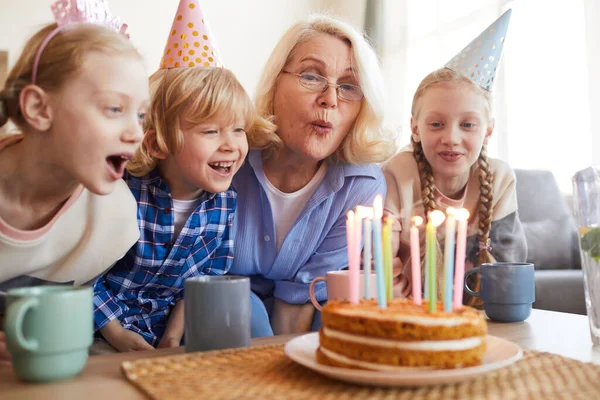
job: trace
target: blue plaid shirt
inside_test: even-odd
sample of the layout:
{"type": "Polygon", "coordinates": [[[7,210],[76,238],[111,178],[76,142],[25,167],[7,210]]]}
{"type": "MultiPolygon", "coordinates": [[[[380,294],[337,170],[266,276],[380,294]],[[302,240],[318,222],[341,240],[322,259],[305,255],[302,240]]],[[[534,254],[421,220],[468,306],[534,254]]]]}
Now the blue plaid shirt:
{"type": "Polygon", "coordinates": [[[174,212],[170,190],[155,169],[143,177],[135,177],[127,173],[124,178],[138,203],[138,221],[141,239],[106,274],[100,277],[94,285],[95,329],[98,330],[114,319],[119,319],[123,327],[140,334],[150,344],[156,346],[166,329],[169,314],[175,303],[183,298],[184,279],[202,275],[223,275],[230,269],[233,259],[232,223],[236,205],[236,192],[231,188],[222,193],[205,193],[201,203],[188,218],[178,237],[174,238],[174,212]]]}

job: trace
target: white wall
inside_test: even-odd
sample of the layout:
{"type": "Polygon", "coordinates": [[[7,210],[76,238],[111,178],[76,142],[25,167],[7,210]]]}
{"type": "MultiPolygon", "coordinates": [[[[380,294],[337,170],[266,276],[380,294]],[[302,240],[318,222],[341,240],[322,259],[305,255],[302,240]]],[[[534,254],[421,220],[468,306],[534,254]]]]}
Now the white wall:
{"type": "MultiPolygon", "coordinates": [[[[362,28],[365,0],[199,0],[213,31],[225,66],[233,71],[249,93],[253,94],[263,66],[279,38],[291,24],[313,12],[330,11],[344,18],[358,27],[362,28]]],[[[120,16],[129,26],[128,32],[132,40],[145,56],[148,72],[152,73],[157,69],[179,0],[111,0],[110,5],[113,13],[120,16]]],[[[15,62],[26,40],[43,25],[52,21],[52,15],[50,9],[51,0],[0,0],[0,51],[4,50],[9,52],[9,66],[15,62]]]]}

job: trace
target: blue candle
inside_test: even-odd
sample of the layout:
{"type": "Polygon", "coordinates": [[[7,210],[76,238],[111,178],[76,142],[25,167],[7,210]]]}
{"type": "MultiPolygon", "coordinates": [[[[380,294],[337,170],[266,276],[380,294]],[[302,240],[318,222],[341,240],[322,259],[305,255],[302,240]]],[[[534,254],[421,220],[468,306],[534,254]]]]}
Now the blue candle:
{"type": "Polygon", "coordinates": [[[366,207],[362,209],[365,211],[365,216],[363,220],[363,234],[364,238],[363,261],[363,266],[364,272],[363,276],[364,284],[364,298],[368,300],[371,299],[370,286],[371,267],[372,253],[372,224],[373,210],[370,208],[366,207]]]}
{"type": "Polygon", "coordinates": [[[376,279],[377,281],[377,294],[379,306],[382,308],[386,308],[387,304],[384,275],[383,260],[382,237],[382,228],[381,221],[383,210],[382,199],[382,195],[376,195],[374,203],[373,234],[374,255],[376,279]]]}
{"type": "Polygon", "coordinates": [[[452,313],[453,305],[454,256],[456,228],[456,221],[454,215],[454,209],[450,207],[447,211],[444,258],[444,311],[452,313]]]}

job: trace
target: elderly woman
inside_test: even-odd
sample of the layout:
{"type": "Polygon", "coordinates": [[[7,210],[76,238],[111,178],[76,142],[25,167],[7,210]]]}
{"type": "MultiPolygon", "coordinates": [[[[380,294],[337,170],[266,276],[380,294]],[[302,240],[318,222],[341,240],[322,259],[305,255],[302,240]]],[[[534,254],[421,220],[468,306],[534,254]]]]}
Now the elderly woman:
{"type": "MultiPolygon", "coordinates": [[[[376,164],[389,158],[396,150],[394,138],[385,135],[381,125],[383,117],[383,81],[375,53],[360,33],[350,26],[334,18],[318,15],[305,22],[295,24],[282,37],[267,62],[257,91],[256,106],[262,116],[270,118],[277,126],[272,138],[267,138],[260,150],[250,151],[246,162],[235,177],[233,183],[238,192],[238,203],[236,215],[235,258],[231,273],[251,277],[253,296],[253,324],[261,317],[266,326],[262,332],[265,336],[273,330],[276,334],[309,331],[316,311],[309,301],[309,284],[315,277],[324,275],[328,271],[345,268],[348,263],[345,222],[347,212],[359,205],[371,204],[378,193],[385,197],[386,186],[383,174],[376,164]]],[[[317,300],[326,301],[326,287],[317,285],[315,292],[317,300]]]]}

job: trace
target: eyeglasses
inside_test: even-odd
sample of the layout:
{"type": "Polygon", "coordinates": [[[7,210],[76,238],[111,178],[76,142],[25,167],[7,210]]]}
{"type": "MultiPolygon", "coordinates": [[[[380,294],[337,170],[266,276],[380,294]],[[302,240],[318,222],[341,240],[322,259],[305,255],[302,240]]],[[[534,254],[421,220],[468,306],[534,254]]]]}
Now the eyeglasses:
{"type": "Polygon", "coordinates": [[[282,70],[283,73],[285,73],[299,77],[299,83],[304,87],[312,91],[319,92],[325,92],[329,86],[335,87],[337,92],[337,96],[341,99],[352,102],[357,102],[363,99],[364,95],[359,86],[348,84],[337,84],[331,83],[324,77],[320,75],[312,73],[307,73],[298,74],[282,70]]]}

